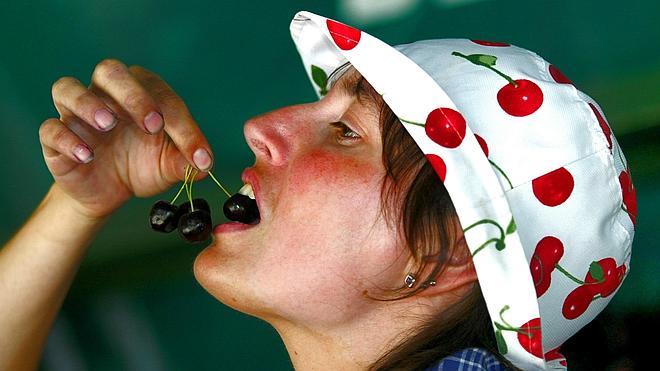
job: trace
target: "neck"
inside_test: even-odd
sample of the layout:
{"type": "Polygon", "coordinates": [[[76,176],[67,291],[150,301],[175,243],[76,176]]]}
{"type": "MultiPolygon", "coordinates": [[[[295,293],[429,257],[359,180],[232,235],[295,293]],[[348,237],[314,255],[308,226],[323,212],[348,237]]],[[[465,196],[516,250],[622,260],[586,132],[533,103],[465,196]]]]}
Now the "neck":
{"type": "MultiPolygon", "coordinates": [[[[271,322],[280,335],[286,347],[295,370],[299,371],[316,370],[365,370],[387,351],[392,348],[413,330],[419,327],[419,317],[414,315],[407,316],[406,312],[420,314],[419,308],[401,308],[405,303],[389,303],[382,308],[363,315],[344,324],[321,328],[317,325],[313,328],[289,322],[275,323],[271,322]]],[[[411,307],[409,302],[406,306],[411,307]]]]}

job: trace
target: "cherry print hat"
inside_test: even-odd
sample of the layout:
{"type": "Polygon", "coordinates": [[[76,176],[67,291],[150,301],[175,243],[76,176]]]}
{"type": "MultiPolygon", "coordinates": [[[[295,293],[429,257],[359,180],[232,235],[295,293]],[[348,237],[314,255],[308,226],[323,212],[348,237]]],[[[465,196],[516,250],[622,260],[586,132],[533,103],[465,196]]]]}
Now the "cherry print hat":
{"type": "Polygon", "coordinates": [[[328,75],[348,62],[364,76],[394,112],[430,162],[447,189],[458,213],[489,311],[499,351],[521,369],[566,369],[567,363],[559,349],[564,342],[597,316],[610,301],[628,272],[637,210],[635,192],[625,158],[598,104],[580,90],[558,69],[533,52],[505,43],[463,39],[426,40],[393,47],[360,30],[309,12],[301,11],[295,15],[289,28],[306,70],[319,98],[328,93],[328,75]]]}

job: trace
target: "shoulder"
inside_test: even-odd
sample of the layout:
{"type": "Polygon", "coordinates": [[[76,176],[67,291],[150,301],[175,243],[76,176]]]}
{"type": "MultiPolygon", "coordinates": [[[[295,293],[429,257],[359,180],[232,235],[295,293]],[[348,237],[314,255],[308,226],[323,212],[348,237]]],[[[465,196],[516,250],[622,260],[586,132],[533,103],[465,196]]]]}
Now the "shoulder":
{"type": "Polygon", "coordinates": [[[425,371],[451,371],[455,370],[472,371],[496,371],[507,370],[503,364],[499,362],[495,355],[485,349],[473,347],[471,348],[466,348],[455,352],[450,355],[435,362],[432,365],[425,369],[425,371]]]}

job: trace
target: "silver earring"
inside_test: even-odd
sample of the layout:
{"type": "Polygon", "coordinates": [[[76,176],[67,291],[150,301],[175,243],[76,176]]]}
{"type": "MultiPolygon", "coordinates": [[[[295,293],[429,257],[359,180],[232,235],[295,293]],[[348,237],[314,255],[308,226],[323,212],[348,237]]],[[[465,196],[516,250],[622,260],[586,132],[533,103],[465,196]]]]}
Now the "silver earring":
{"type": "Polygon", "coordinates": [[[436,285],[436,281],[435,280],[432,280],[428,281],[422,284],[422,288],[426,288],[430,286],[434,286],[436,285]]]}
{"type": "Polygon", "coordinates": [[[410,273],[408,273],[405,278],[404,281],[405,285],[409,288],[412,288],[416,280],[414,276],[410,273]]]}

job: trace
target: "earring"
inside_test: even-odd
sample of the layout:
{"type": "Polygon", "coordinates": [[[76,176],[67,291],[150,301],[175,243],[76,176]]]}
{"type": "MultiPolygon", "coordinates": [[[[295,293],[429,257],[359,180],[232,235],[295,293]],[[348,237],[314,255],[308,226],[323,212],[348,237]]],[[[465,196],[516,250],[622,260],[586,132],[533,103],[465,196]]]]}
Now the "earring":
{"type": "Polygon", "coordinates": [[[425,282],[422,284],[422,288],[426,288],[430,286],[434,286],[436,285],[436,281],[435,280],[432,280],[425,282]]]}
{"type": "Polygon", "coordinates": [[[405,285],[409,288],[412,288],[416,280],[414,276],[410,273],[408,273],[405,278],[404,281],[405,285]]]}

